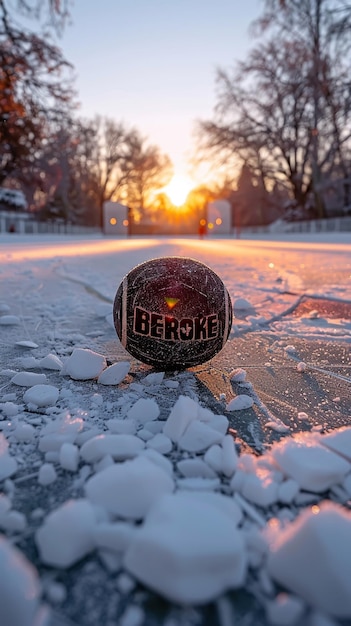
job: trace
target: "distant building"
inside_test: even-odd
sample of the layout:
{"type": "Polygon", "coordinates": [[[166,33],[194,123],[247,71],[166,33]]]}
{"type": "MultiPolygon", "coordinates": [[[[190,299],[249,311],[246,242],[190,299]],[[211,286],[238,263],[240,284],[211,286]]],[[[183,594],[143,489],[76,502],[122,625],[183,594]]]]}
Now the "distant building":
{"type": "Polygon", "coordinates": [[[231,204],[226,200],[217,200],[212,202],[208,203],[207,208],[207,232],[210,234],[231,234],[231,204]]]}
{"type": "Polygon", "coordinates": [[[128,235],[130,226],[129,221],[129,211],[128,207],[117,202],[108,201],[104,203],[103,210],[103,232],[107,235],[128,235]]]}

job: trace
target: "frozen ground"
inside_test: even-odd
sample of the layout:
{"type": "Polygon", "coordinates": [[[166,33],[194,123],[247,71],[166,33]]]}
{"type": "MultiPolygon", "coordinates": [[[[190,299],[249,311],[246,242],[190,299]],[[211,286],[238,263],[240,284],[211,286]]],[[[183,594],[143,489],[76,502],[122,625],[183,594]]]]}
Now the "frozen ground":
{"type": "Polygon", "coordinates": [[[77,626],[134,626],[273,625],[326,626],[351,624],[351,431],[350,354],[351,332],[351,247],[349,234],[322,235],[276,240],[123,239],[1,236],[0,241],[0,556],[0,625],[19,626],[73,624],[77,626]],[[226,283],[236,313],[230,337],[223,351],[209,363],[184,372],[157,373],[130,357],[120,346],[111,320],[111,304],[122,277],[136,264],[150,258],[171,255],[190,256],[210,265],[226,283]]]}

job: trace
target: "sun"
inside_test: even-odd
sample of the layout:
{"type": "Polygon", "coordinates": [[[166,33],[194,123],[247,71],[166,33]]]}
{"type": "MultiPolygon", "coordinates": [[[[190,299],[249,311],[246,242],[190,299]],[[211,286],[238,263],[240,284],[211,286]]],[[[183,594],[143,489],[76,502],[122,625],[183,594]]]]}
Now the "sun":
{"type": "Polygon", "coordinates": [[[162,190],[169,198],[173,205],[178,206],[182,206],[186,201],[187,197],[189,193],[194,187],[194,183],[191,178],[185,175],[175,174],[169,184],[162,189],[162,190]]]}

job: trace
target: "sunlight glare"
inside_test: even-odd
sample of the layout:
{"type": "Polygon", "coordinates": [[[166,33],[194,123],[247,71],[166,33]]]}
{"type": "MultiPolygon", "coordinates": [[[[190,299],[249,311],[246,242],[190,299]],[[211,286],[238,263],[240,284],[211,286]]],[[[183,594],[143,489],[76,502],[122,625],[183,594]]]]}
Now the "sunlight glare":
{"type": "Polygon", "coordinates": [[[194,187],[194,183],[191,178],[185,175],[175,174],[169,184],[161,190],[169,197],[169,198],[172,203],[176,206],[182,206],[186,201],[187,197],[189,193],[194,187]]]}

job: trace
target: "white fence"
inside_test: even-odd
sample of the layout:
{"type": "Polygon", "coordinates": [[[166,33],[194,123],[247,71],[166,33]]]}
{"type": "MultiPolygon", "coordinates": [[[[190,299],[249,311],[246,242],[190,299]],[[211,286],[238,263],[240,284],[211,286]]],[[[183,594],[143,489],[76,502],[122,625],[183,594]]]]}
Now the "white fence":
{"type": "Polygon", "coordinates": [[[7,211],[0,211],[0,233],[13,232],[21,234],[44,234],[48,233],[59,234],[90,234],[96,232],[100,232],[100,230],[96,228],[86,226],[82,226],[61,222],[53,222],[47,221],[43,222],[34,220],[28,214],[19,212],[7,211]]]}

